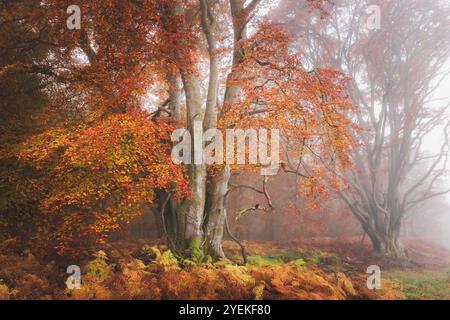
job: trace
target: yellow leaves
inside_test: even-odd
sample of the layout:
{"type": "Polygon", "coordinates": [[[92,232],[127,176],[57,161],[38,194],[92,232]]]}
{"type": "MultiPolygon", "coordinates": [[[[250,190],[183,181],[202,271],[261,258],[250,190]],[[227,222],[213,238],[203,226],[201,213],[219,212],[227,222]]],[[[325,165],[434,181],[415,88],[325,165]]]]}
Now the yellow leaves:
{"type": "Polygon", "coordinates": [[[255,286],[252,290],[253,294],[254,294],[255,300],[263,300],[264,296],[264,293],[265,283],[263,282],[255,286]]]}
{"type": "Polygon", "coordinates": [[[45,213],[51,213],[60,250],[64,251],[80,245],[80,241],[77,237],[88,235],[84,240],[86,246],[92,240],[102,243],[108,234],[124,225],[140,214],[144,206],[154,201],[154,189],[172,190],[179,188],[178,196],[182,197],[188,195],[188,184],[183,167],[174,165],[170,157],[170,139],[171,127],[164,122],[156,123],[149,120],[145,112],[135,110],[125,114],[113,115],[89,127],[58,129],[52,129],[27,141],[15,156],[33,165],[39,174],[36,183],[45,187],[38,207],[45,213]]]}
{"type": "Polygon", "coordinates": [[[357,293],[351,281],[341,272],[337,272],[336,274],[337,282],[337,286],[342,289],[343,292],[347,292],[350,296],[355,296],[358,294],[357,293]]]}

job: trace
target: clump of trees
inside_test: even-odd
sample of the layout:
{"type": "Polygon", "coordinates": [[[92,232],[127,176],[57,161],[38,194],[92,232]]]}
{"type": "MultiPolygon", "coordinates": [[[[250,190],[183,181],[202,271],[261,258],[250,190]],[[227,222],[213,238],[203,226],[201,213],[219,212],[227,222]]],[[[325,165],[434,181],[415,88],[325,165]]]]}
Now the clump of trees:
{"type": "MultiPolygon", "coordinates": [[[[280,167],[283,172],[297,178],[298,195],[310,202],[309,210],[320,204],[322,197],[332,191],[343,201],[359,222],[378,252],[394,256],[404,254],[399,240],[403,222],[421,203],[448,192],[437,187],[445,171],[449,149],[447,107],[432,102],[433,94],[445,75],[442,68],[450,55],[448,6],[443,1],[427,0],[354,1],[286,0],[275,2],[260,0],[120,0],[84,3],[81,7],[81,29],[70,30],[67,26],[69,0],[4,1],[0,2],[0,89],[0,110],[3,120],[0,126],[0,239],[16,239],[21,248],[32,247],[38,251],[76,254],[106,240],[108,235],[124,226],[150,205],[156,205],[162,230],[172,251],[178,256],[198,261],[223,258],[222,240],[227,224],[227,201],[231,193],[244,189],[254,191],[265,199],[268,204],[250,204],[236,214],[239,218],[249,212],[273,210],[275,202],[269,191],[270,178],[262,177],[262,188],[239,184],[233,173],[261,169],[261,164],[238,167],[224,159],[220,164],[192,163],[187,165],[175,164],[171,158],[173,131],[180,128],[188,130],[192,139],[210,129],[279,129],[283,151],[280,167]],[[423,148],[430,133],[438,129],[443,131],[442,143],[436,154],[427,154],[423,148]],[[380,7],[380,28],[367,28],[368,5],[380,7]]],[[[204,148],[215,142],[214,137],[201,143],[204,148]]]]}
{"type": "MultiPolygon", "coordinates": [[[[231,172],[237,169],[227,164],[210,166],[194,164],[183,167],[170,162],[170,134],[174,128],[186,127],[193,137],[194,121],[200,121],[204,130],[215,127],[222,129],[233,127],[280,129],[283,136],[303,142],[309,149],[299,149],[298,153],[312,168],[305,180],[311,191],[324,161],[334,162],[338,171],[351,165],[350,152],[353,140],[349,127],[353,123],[349,115],[354,111],[346,92],[347,77],[331,68],[305,70],[300,50],[292,50],[289,32],[283,27],[264,18],[259,8],[265,7],[265,0],[198,1],[154,0],[91,2],[82,4],[81,30],[69,30],[66,25],[68,0],[16,1],[0,1],[0,32],[9,36],[1,38],[0,76],[7,89],[1,93],[10,99],[2,99],[2,112],[13,111],[12,126],[2,126],[2,138],[0,224],[2,238],[14,238],[45,251],[55,247],[62,252],[73,252],[99,241],[138,214],[149,202],[158,204],[169,245],[174,253],[197,261],[224,256],[221,244],[226,218],[225,199],[230,190],[231,172]],[[19,137],[14,126],[28,124],[19,137]],[[146,104],[149,91],[155,98],[150,108],[146,104]],[[18,110],[8,100],[14,101],[23,108],[18,110]],[[19,104],[19,96],[26,102],[19,104]]],[[[324,1],[308,1],[311,10],[323,10],[324,1]]]]}
{"type": "MultiPolygon", "coordinates": [[[[335,68],[352,77],[348,87],[352,102],[360,111],[351,117],[361,129],[355,132],[360,145],[352,154],[354,161],[353,169],[339,175],[348,187],[339,190],[338,195],[348,206],[372,242],[374,249],[383,254],[399,256],[404,254],[400,241],[401,227],[407,217],[417,211],[418,206],[430,199],[450,192],[439,185],[445,177],[449,151],[449,140],[448,103],[434,100],[434,94],[448,74],[445,65],[450,56],[450,39],[446,36],[450,31],[449,25],[450,8],[446,2],[422,0],[412,1],[336,1],[326,18],[307,19],[304,12],[308,2],[286,0],[274,14],[274,19],[279,19],[280,12],[290,12],[289,24],[293,33],[300,35],[294,46],[304,49],[311,68],[326,67],[335,68]],[[430,132],[442,131],[442,139],[433,151],[427,151],[427,144],[430,139],[430,132]],[[379,13],[380,26],[373,25],[373,15],[379,13]],[[367,11],[375,5],[380,11],[367,11]]],[[[328,171],[335,172],[333,167],[328,166],[328,171]]]]}

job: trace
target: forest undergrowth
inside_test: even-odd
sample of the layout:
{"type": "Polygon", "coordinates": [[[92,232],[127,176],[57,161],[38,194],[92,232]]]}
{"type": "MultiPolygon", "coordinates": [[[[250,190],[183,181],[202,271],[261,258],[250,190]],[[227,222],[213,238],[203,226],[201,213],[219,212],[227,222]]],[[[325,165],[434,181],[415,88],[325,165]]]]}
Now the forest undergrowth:
{"type": "Polygon", "coordinates": [[[410,249],[410,258],[402,260],[383,259],[370,253],[370,246],[359,239],[341,239],[318,238],[280,243],[268,242],[245,242],[249,262],[243,266],[240,247],[228,240],[224,244],[228,259],[215,262],[207,261],[198,265],[191,261],[177,259],[162,241],[122,241],[106,244],[82,263],[82,287],[76,290],[69,290],[64,286],[67,275],[63,266],[50,262],[44,263],[29,253],[22,256],[0,255],[0,299],[312,299],[450,299],[450,274],[443,269],[449,265],[450,255],[446,250],[412,240],[405,242],[410,249]],[[366,283],[369,274],[365,273],[368,265],[378,264],[382,271],[382,286],[380,290],[368,290],[366,283]],[[426,261],[434,261],[427,265],[426,261]]]}

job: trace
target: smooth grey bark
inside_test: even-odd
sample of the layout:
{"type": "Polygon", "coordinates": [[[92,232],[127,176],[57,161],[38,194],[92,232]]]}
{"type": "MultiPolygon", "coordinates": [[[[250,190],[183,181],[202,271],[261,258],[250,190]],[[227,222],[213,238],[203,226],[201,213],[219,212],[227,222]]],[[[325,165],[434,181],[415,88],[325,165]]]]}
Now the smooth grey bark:
{"type": "MultiPolygon", "coordinates": [[[[214,258],[221,258],[225,256],[223,251],[222,244],[223,235],[226,224],[226,217],[225,198],[229,188],[230,173],[230,169],[226,164],[219,173],[208,180],[207,205],[205,233],[205,253],[214,258]]],[[[232,70],[228,76],[227,81],[224,99],[224,109],[232,105],[237,102],[239,92],[240,88],[232,83],[232,80],[240,76],[236,71],[236,67],[243,62],[245,53],[237,43],[246,37],[246,27],[251,13],[259,2],[259,0],[253,1],[244,8],[244,1],[240,0],[230,0],[231,15],[233,23],[234,39],[232,70]]],[[[224,114],[218,115],[217,110],[217,61],[214,52],[216,48],[216,44],[211,29],[214,25],[208,26],[204,20],[203,25],[208,42],[210,57],[210,77],[205,124],[205,128],[212,128],[217,126],[217,120],[224,114]]],[[[202,0],[203,4],[207,2],[202,0]]]]}
{"type": "MultiPolygon", "coordinates": [[[[192,154],[192,164],[189,165],[189,170],[191,197],[188,201],[189,203],[185,218],[185,231],[184,238],[187,245],[188,255],[198,255],[203,238],[202,225],[204,218],[205,201],[206,193],[205,187],[206,181],[206,167],[204,163],[200,164],[196,164],[195,157],[195,151],[192,154]]],[[[200,95],[200,81],[194,76],[185,72],[182,75],[186,96],[186,103],[188,114],[188,129],[191,135],[192,145],[193,146],[199,143],[203,145],[201,141],[194,141],[197,137],[196,126],[195,122],[198,121],[202,123],[204,117],[202,107],[202,103],[200,95]]],[[[201,127],[200,134],[203,135],[203,130],[201,127]]]]}
{"type": "MultiPolygon", "coordinates": [[[[215,176],[208,176],[205,163],[199,164],[192,159],[193,164],[189,165],[189,173],[191,198],[178,202],[171,198],[166,220],[168,233],[173,232],[173,250],[181,255],[197,260],[210,256],[215,259],[224,257],[222,242],[226,216],[225,197],[227,193],[230,176],[230,169],[227,165],[215,176]]],[[[199,0],[201,17],[201,27],[206,39],[209,56],[209,80],[206,99],[202,100],[200,76],[190,70],[180,69],[181,79],[186,99],[186,111],[181,106],[181,99],[179,95],[181,84],[175,75],[168,75],[168,79],[172,84],[169,91],[170,99],[169,106],[174,122],[183,124],[183,113],[187,114],[185,124],[191,135],[193,147],[199,141],[195,141],[196,135],[196,122],[201,122],[202,126],[201,131],[216,127],[220,116],[217,109],[219,78],[219,64],[217,55],[216,20],[210,4],[207,0],[199,0]]],[[[237,76],[234,68],[243,61],[243,52],[236,43],[245,37],[247,24],[251,13],[261,0],[254,0],[244,8],[244,0],[230,0],[231,13],[233,21],[234,35],[234,48],[232,70],[228,76],[224,102],[225,106],[230,106],[236,102],[240,88],[230,84],[232,79],[237,76]]],[[[180,1],[169,14],[184,14],[183,5],[180,1]]],[[[204,148],[204,141],[200,142],[204,148]]],[[[191,156],[195,157],[194,151],[191,156]]]]}
{"type": "MultiPolygon", "coordinates": [[[[201,246],[203,236],[202,225],[204,218],[206,171],[206,166],[203,164],[197,164],[192,157],[192,164],[188,165],[189,182],[191,194],[192,195],[189,199],[177,200],[172,197],[170,204],[165,212],[168,237],[172,250],[180,256],[191,257],[198,254],[197,252],[201,246]]],[[[203,123],[204,116],[203,105],[201,94],[201,84],[200,79],[193,70],[187,70],[179,67],[179,75],[168,71],[167,76],[169,84],[169,109],[171,113],[171,119],[172,123],[185,127],[189,132],[192,140],[190,145],[194,146],[197,132],[202,136],[204,128],[196,129],[196,121],[203,123]],[[185,94],[185,108],[183,107],[182,98],[182,93],[183,89],[185,94]]],[[[165,27],[173,32],[177,32],[170,23],[170,16],[184,15],[185,11],[184,6],[182,1],[176,1],[171,7],[167,6],[162,8],[164,15],[165,27]]],[[[184,46],[189,45],[181,39],[179,45],[184,46]]],[[[179,53],[175,52],[173,54],[176,62],[179,53]]],[[[186,26],[180,25],[180,29],[186,26]]],[[[191,156],[194,157],[194,151],[191,156]]]]}
{"type": "Polygon", "coordinates": [[[171,119],[173,123],[178,125],[186,123],[186,111],[183,107],[182,101],[182,92],[183,86],[181,78],[179,74],[174,74],[169,71],[167,75],[168,80],[169,84],[169,109],[171,113],[171,119]]]}
{"type": "Polygon", "coordinates": [[[208,186],[208,192],[206,229],[205,233],[206,239],[206,252],[214,258],[221,258],[225,256],[222,246],[222,242],[226,217],[225,196],[228,190],[228,185],[231,174],[229,166],[225,166],[221,172],[216,176],[212,177],[208,186]]]}

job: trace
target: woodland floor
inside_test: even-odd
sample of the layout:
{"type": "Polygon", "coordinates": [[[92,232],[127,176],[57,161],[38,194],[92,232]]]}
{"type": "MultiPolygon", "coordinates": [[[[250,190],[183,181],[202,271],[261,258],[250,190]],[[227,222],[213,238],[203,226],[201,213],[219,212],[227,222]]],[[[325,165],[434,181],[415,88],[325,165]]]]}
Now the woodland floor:
{"type": "Polygon", "coordinates": [[[239,247],[235,243],[226,241],[224,245],[228,260],[211,263],[195,264],[190,261],[179,262],[161,241],[118,241],[104,246],[89,260],[82,263],[82,289],[69,291],[65,289],[66,269],[52,262],[43,264],[30,254],[24,256],[0,255],[0,299],[450,299],[450,252],[438,246],[408,238],[404,243],[409,255],[409,259],[395,260],[377,257],[371,253],[369,243],[353,238],[339,239],[316,238],[282,242],[246,242],[248,254],[248,264],[243,266],[239,247]],[[366,285],[367,277],[366,270],[369,265],[379,265],[382,272],[382,286],[380,290],[369,290],[366,285]]]}

